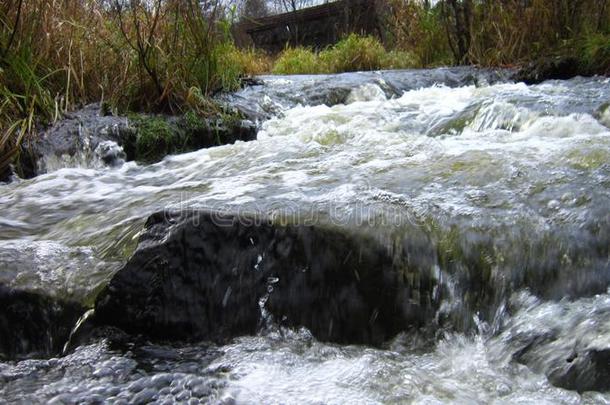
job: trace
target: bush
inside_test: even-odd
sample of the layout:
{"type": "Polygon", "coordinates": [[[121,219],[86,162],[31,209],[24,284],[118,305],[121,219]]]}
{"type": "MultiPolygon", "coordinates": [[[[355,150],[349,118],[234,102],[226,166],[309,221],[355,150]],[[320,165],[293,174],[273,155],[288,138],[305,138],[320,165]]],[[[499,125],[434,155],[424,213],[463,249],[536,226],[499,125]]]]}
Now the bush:
{"type": "Polygon", "coordinates": [[[355,34],[351,34],[333,46],[317,53],[308,48],[299,47],[295,48],[287,48],[276,61],[273,72],[277,74],[302,74],[337,73],[355,71],[365,71],[383,69],[400,69],[414,66],[414,58],[411,53],[400,51],[387,52],[380,41],[370,36],[359,36],[355,34]]]}
{"type": "Polygon", "coordinates": [[[386,58],[386,51],[378,40],[369,36],[359,36],[355,34],[351,34],[333,46],[325,50],[320,53],[320,59],[328,68],[332,72],[367,71],[381,69],[386,58]]]}
{"type": "Polygon", "coordinates": [[[295,48],[288,48],[283,51],[277,59],[273,68],[273,73],[278,74],[306,74],[325,73],[326,71],[325,67],[320,65],[319,59],[315,52],[308,48],[300,47],[295,48]]]}
{"type": "Polygon", "coordinates": [[[228,63],[239,66],[239,73],[251,76],[264,74],[270,72],[272,67],[272,59],[262,51],[251,48],[249,49],[239,49],[233,46],[231,52],[226,56],[230,62],[228,63]]]}
{"type": "Polygon", "coordinates": [[[416,62],[417,58],[413,53],[407,51],[393,50],[383,55],[381,65],[383,69],[402,69],[418,67],[420,65],[416,62]]]}

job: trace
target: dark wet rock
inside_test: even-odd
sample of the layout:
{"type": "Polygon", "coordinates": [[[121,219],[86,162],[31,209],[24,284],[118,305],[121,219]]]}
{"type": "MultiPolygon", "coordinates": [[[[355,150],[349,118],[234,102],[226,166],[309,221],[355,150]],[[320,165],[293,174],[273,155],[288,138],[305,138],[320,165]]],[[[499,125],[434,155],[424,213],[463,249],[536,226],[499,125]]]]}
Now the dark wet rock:
{"type": "Polygon", "coordinates": [[[514,80],[524,82],[527,84],[537,84],[547,80],[566,80],[580,75],[585,76],[590,75],[589,71],[583,67],[581,63],[576,57],[554,57],[542,58],[536,61],[530,63],[521,68],[514,76],[514,80]]]}
{"type": "Polygon", "coordinates": [[[380,344],[401,331],[422,324],[433,316],[435,278],[423,271],[412,272],[401,247],[387,248],[372,237],[322,226],[286,225],[274,224],[262,217],[222,215],[210,212],[198,211],[187,213],[157,213],[150,217],[135,254],[97,299],[95,320],[98,325],[113,325],[133,334],[139,334],[162,340],[204,340],[223,341],[237,336],[256,333],[261,321],[261,304],[279,323],[290,326],[306,326],[320,340],[347,343],[380,344]]]}
{"type": "Polygon", "coordinates": [[[610,348],[600,350],[592,349],[579,352],[565,359],[565,364],[552,372],[549,376],[549,379],[553,384],[564,388],[581,392],[590,391],[610,391],[610,348]]]}
{"type": "Polygon", "coordinates": [[[574,301],[563,299],[557,302],[542,300],[522,290],[511,298],[508,309],[512,316],[506,320],[503,331],[491,340],[500,342],[504,350],[508,349],[512,351],[512,359],[527,366],[535,372],[546,375],[553,385],[567,389],[581,392],[590,391],[610,391],[610,342],[604,341],[603,337],[607,335],[610,308],[606,293],[574,301]]]}
{"type": "Polygon", "coordinates": [[[16,171],[21,177],[29,178],[47,172],[46,159],[62,159],[92,160],[96,157],[95,150],[101,143],[110,141],[120,145],[134,133],[134,129],[127,118],[100,114],[100,104],[91,104],[80,110],[68,114],[61,120],[44,131],[37,138],[26,141],[22,144],[21,152],[16,162],[16,171]]]}
{"type": "Polygon", "coordinates": [[[246,87],[258,85],[262,85],[264,83],[263,82],[260,78],[251,76],[245,76],[240,79],[240,87],[244,88],[246,87]]]}
{"type": "Polygon", "coordinates": [[[66,355],[72,353],[79,347],[96,343],[103,339],[110,349],[119,351],[126,352],[135,348],[146,345],[146,341],[143,336],[133,336],[118,328],[113,326],[103,325],[98,325],[95,320],[95,311],[89,308],[78,320],[74,325],[69,336],[62,349],[61,354],[66,355]]]}
{"type": "Polygon", "coordinates": [[[610,348],[602,349],[593,348],[589,349],[576,347],[572,348],[558,347],[554,338],[547,342],[548,337],[536,337],[528,346],[515,355],[515,359],[537,371],[546,374],[552,384],[559,387],[580,392],[593,391],[610,391],[610,348]]]}
{"type": "Polygon", "coordinates": [[[118,166],[125,160],[130,161],[134,160],[149,163],[158,161],[169,154],[187,152],[208,147],[233,143],[239,140],[248,141],[256,139],[256,126],[250,121],[241,119],[238,115],[227,114],[204,118],[195,115],[173,116],[133,115],[128,117],[104,114],[99,104],[93,104],[68,115],[44,131],[37,138],[22,143],[21,152],[15,162],[15,170],[21,177],[30,178],[48,171],[49,167],[96,166],[118,166]]]}
{"type": "Polygon", "coordinates": [[[37,293],[18,290],[0,285],[0,357],[11,359],[38,356],[44,357],[59,354],[67,340],[74,325],[84,311],[83,307],[76,303],[48,297],[37,293]]]}
{"type": "MultiPolygon", "coordinates": [[[[402,229],[394,236],[379,232],[379,228],[359,229],[324,226],[282,225],[259,218],[226,216],[207,212],[175,213],[155,214],[148,221],[137,251],[97,300],[97,322],[122,328],[129,333],[173,340],[207,339],[223,341],[232,337],[256,332],[260,325],[261,313],[259,299],[265,301],[265,310],[272,314],[275,322],[291,326],[306,326],[318,339],[337,342],[379,344],[399,332],[415,327],[446,328],[458,331],[470,331],[476,327],[473,315],[491,324],[510,293],[525,287],[545,299],[583,296],[605,291],[608,285],[607,234],[600,232],[579,234],[579,244],[568,251],[562,249],[566,236],[556,229],[554,237],[487,229],[428,229],[424,226],[402,229]],[[577,283],[568,275],[580,273],[577,283]],[[438,310],[442,302],[452,302],[438,310]]],[[[596,220],[603,229],[607,229],[599,215],[596,220]]]]}
{"type": "Polygon", "coordinates": [[[0,166],[0,183],[6,183],[10,181],[13,173],[9,165],[3,165],[5,166],[0,166]]]}

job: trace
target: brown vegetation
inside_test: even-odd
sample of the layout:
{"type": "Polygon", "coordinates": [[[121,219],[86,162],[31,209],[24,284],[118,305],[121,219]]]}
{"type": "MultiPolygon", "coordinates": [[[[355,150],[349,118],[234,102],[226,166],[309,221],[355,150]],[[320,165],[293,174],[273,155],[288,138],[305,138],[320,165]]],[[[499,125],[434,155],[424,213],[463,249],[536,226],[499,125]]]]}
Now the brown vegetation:
{"type": "Polygon", "coordinates": [[[597,72],[607,70],[610,64],[610,7],[607,0],[441,0],[434,7],[428,1],[408,0],[386,0],[388,4],[385,25],[394,46],[413,51],[418,55],[422,66],[446,63],[448,55],[457,64],[501,65],[518,64],[544,56],[567,54],[579,57],[585,65],[591,65],[597,72]]]}
{"type": "Polygon", "coordinates": [[[4,0],[0,5],[0,172],[15,154],[22,139],[36,132],[37,125],[50,123],[69,110],[89,102],[101,101],[112,109],[176,113],[186,108],[205,111],[209,106],[204,97],[222,89],[235,88],[239,83],[239,77],[255,66],[252,52],[245,56],[233,46],[229,33],[229,24],[225,19],[225,11],[216,0],[4,0]]]}

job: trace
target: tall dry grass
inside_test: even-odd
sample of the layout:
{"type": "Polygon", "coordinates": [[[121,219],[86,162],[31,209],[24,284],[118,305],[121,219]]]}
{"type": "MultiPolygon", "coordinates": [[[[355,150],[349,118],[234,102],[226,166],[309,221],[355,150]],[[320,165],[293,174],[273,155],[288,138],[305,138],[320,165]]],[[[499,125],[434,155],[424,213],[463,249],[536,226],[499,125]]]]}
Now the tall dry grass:
{"type": "Polygon", "coordinates": [[[607,49],[610,42],[610,2],[604,0],[442,0],[433,5],[430,1],[414,0],[385,0],[384,28],[393,46],[412,52],[417,55],[420,65],[427,66],[452,63],[457,64],[471,63],[489,66],[512,65],[551,55],[571,55],[582,59],[583,65],[590,65],[592,71],[604,71],[604,65],[607,61],[607,49]]]}
{"type": "Polygon", "coordinates": [[[420,1],[387,0],[387,5],[384,9],[386,13],[382,14],[388,46],[413,53],[416,57],[418,66],[423,67],[452,64],[452,55],[447,38],[445,26],[443,26],[439,7],[433,7],[428,3],[420,1]]]}
{"type": "MultiPolygon", "coordinates": [[[[605,36],[605,41],[610,45],[610,8],[607,0],[490,0],[481,3],[473,11],[473,21],[471,31],[471,46],[469,50],[469,58],[475,63],[490,65],[503,65],[532,60],[541,56],[558,55],[572,55],[582,59],[583,64],[591,62],[595,65],[603,61],[585,60],[585,45],[594,37],[605,36]]],[[[598,70],[599,66],[592,66],[598,70]]]]}

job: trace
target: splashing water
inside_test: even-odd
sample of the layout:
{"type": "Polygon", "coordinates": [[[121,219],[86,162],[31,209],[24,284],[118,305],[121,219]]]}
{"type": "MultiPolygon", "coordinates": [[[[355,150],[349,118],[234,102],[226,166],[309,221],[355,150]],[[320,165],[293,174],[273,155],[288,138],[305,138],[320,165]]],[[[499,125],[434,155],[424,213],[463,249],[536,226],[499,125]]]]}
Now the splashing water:
{"type": "Polygon", "coordinates": [[[561,354],[574,348],[610,348],[610,311],[608,245],[610,230],[610,131],[608,123],[610,80],[599,78],[547,82],[536,86],[508,83],[453,86],[427,84],[396,92],[399,72],[392,83],[355,74],[341,79],[349,90],[337,105],[325,105],[315,95],[316,86],[324,87],[326,78],[265,78],[267,84],[235,95],[260,109],[273,110],[274,117],[263,123],[257,141],[219,147],[167,158],[149,167],[130,162],[117,168],[63,167],[36,178],[0,186],[0,281],[9,285],[87,300],[129,258],[146,217],[158,209],[192,207],[256,211],[272,215],[298,216],[305,221],[325,220],[351,227],[373,219],[380,233],[436,224],[444,232],[438,246],[468,255],[484,235],[491,239],[489,250],[477,252],[478,261],[489,262],[489,285],[497,289],[487,312],[469,299],[457,273],[435,265],[449,293],[440,313],[455,313],[479,327],[478,331],[438,329],[435,334],[407,332],[380,349],[319,343],[306,331],[277,330],[270,324],[259,336],[239,338],[227,346],[194,345],[173,347],[145,345],[116,349],[105,341],[81,347],[64,358],[0,363],[0,396],[8,401],[69,403],[179,401],[194,399],[215,403],[604,403],[610,402],[609,393],[576,392],[554,387],[545,376],[560,366],[561,354]],[[520,361],[524,347],[542,336],[548,340],[520,361]],[[561,277],[549,280],[546,267],[560,270],[561,277]],[[558,249],[559,263],[543,261],[558,249]],[[451,228],[456,230],[458,241],[449,241],[451,228]],[[260,91],[268,96],[260,104],[260,91]]]}

